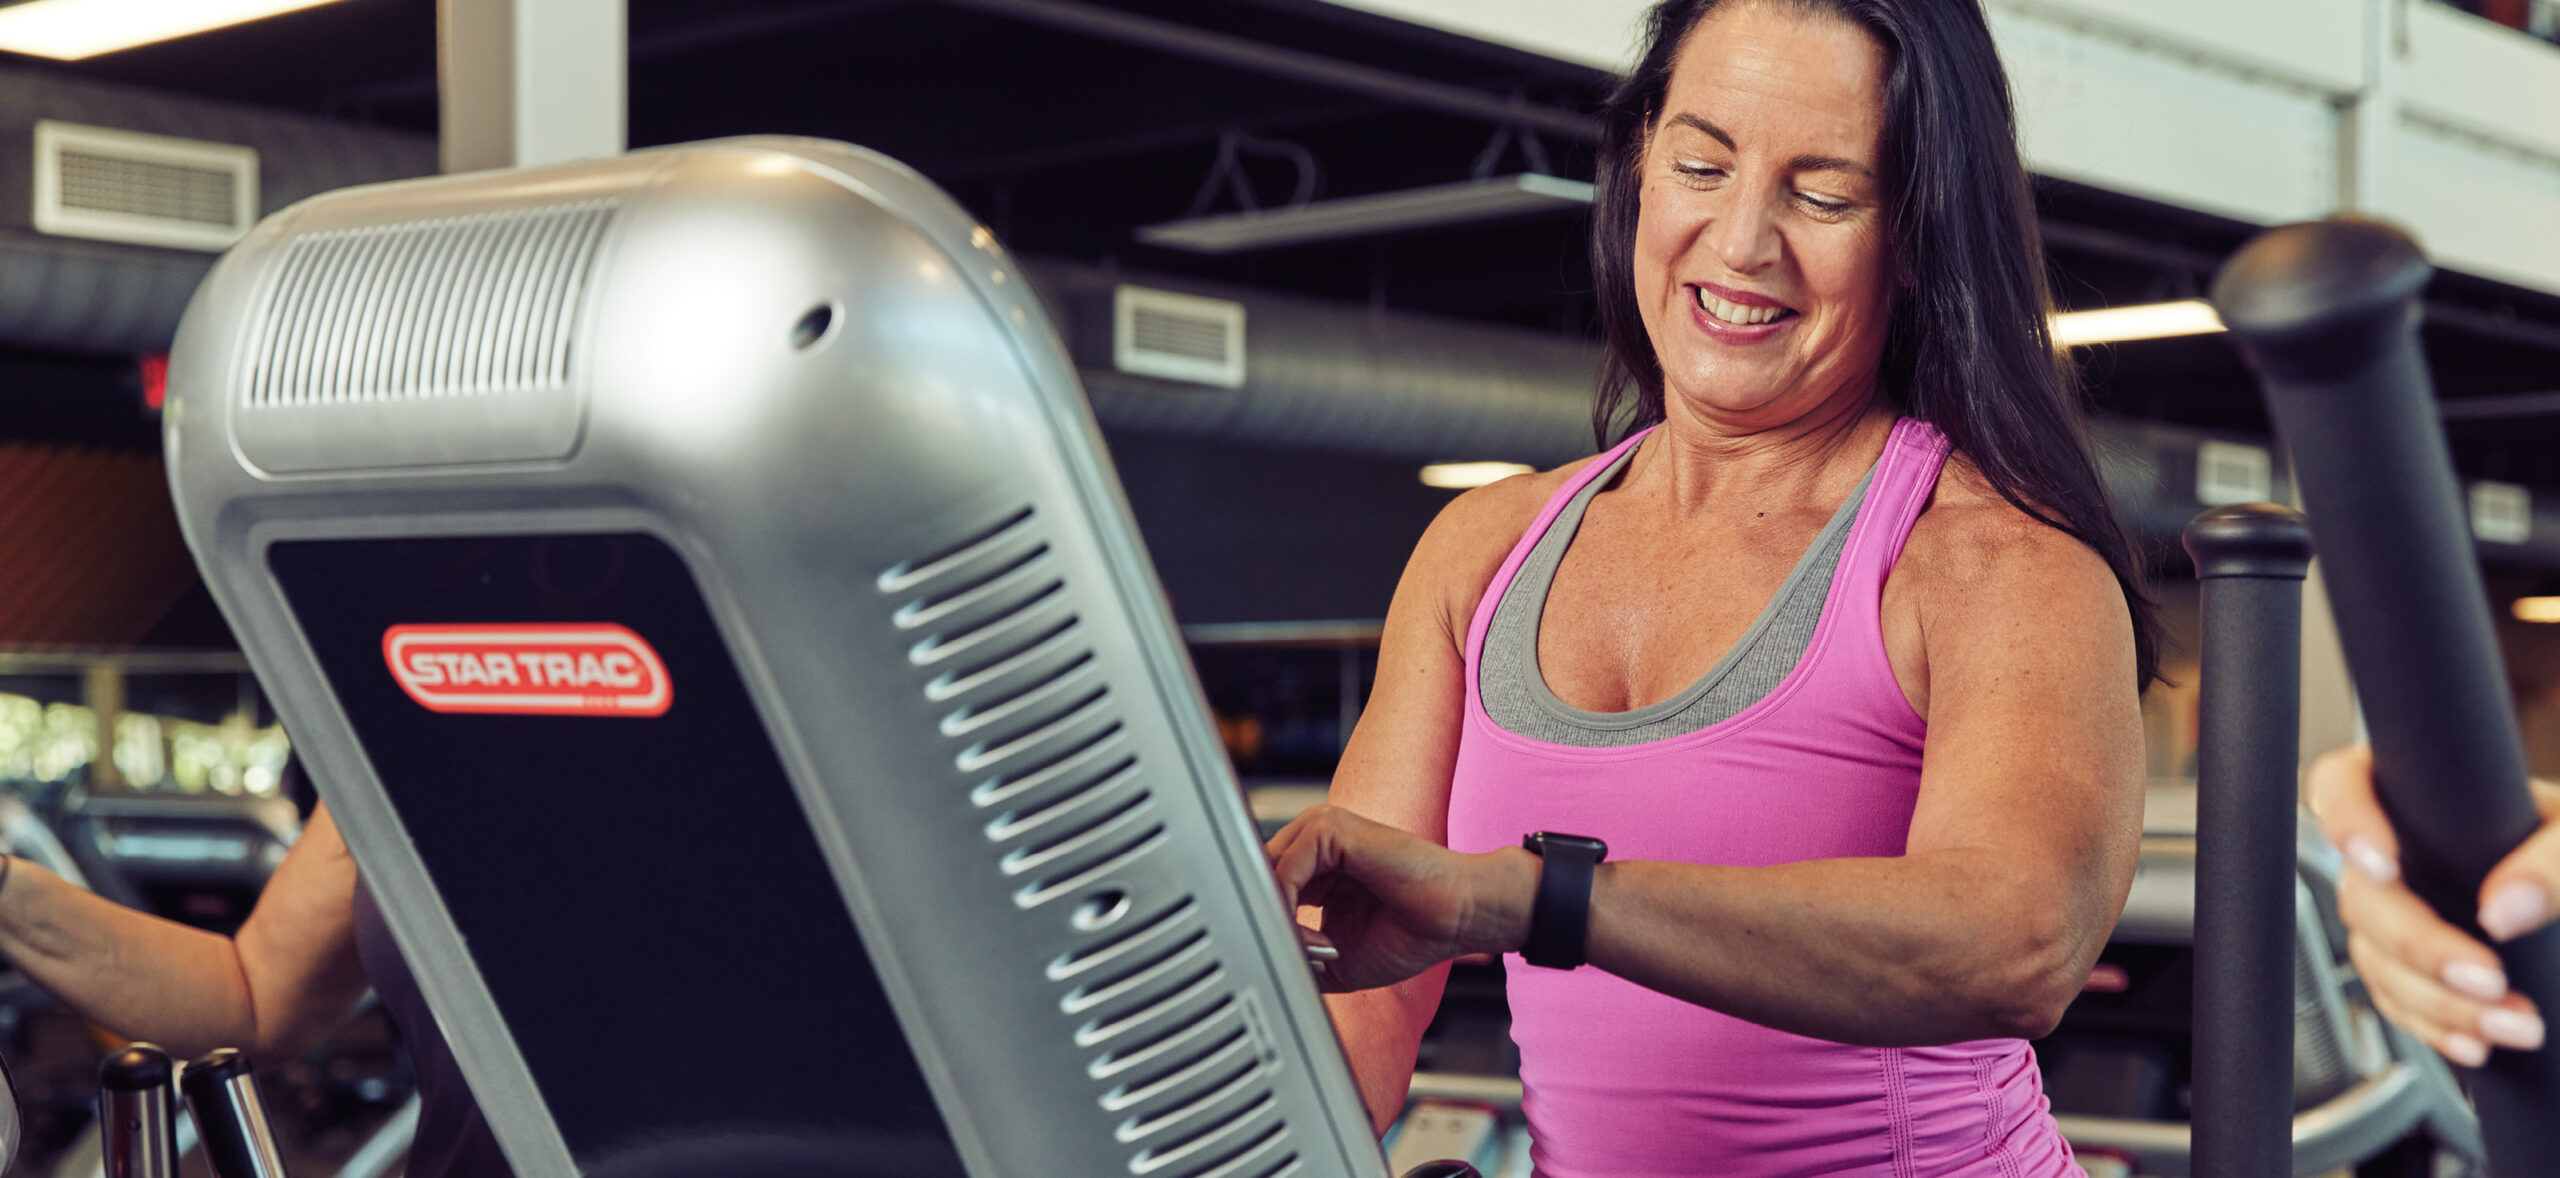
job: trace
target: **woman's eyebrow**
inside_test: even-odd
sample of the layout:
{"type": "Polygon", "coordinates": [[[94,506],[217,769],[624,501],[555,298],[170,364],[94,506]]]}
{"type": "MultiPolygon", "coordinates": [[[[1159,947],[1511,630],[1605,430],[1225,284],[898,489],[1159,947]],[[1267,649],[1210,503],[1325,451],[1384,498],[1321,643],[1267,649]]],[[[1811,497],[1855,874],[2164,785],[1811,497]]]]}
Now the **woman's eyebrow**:
{"type": "MultiPolygon", "coordinates": [[[[1813,154],[1799,154],[1788,161],[1788,170],[1796,172],[1817,171],[1835,171],[1846,172],[1870,179],[1874,178],[1872,168],[1848,158],[1813,154]]],[[[1697,114],[1686,112],[1669,117],[1671,123],[1690,127],[1707,135],[1731,151],[1739,151],[1733,136],[1697,114]]]]}

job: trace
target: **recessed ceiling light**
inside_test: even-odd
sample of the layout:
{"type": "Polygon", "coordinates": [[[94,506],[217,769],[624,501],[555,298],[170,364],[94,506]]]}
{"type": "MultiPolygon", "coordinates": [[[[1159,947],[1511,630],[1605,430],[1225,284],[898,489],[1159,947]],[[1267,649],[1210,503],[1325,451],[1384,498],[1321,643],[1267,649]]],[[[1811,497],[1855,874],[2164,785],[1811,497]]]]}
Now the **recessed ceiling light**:
{"type": "Polygon", "coordinates": [[[1519,474],[1534,473],[1535,467],[1518,463],[1494,461],[1435,463],[1422,468],[1420,478],[1425,485],[1446,489],[1468,489],[1486,485],[1519,474]]]}
{"type": "Polygon", "coordinates": [[[76,60],[331,3],[337,0],[30,0],[0,8],[0,50],[63,60],[76,60]]]}
{"type": "Polygon", "coordinates": [[[2064,347],[2218,333],[2226,330],[2213,307],[2205,300],[2182,300],[2057,314],[2051,323],[2055,344],[2064,347]]]}

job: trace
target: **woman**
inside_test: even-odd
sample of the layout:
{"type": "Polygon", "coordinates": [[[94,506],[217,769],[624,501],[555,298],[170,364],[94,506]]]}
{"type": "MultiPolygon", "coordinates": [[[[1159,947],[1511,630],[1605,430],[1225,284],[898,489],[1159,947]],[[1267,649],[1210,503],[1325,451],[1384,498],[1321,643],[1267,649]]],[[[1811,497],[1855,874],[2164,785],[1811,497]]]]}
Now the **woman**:
{"type": "Polygon", "coordinates": [[[1571,970],[1510,961],[1507,976],[1537,1166],[1553,1178],[1826,1173],[2060,1175],[2076,1173],[2047,1113],[2027,1039],[2046,1033],[2084,983],[2128,891],[2138,843],[2142,764],[2137,692],[2153,671],[2150,613],[2079,430],[2069,379],[2049,340],[2043,265],[2002,74],[1976,0],[1667,0],[1654,10],[1645,56],[1607,105],[1593,255],[1610,357],[1598,421],[1636,427],[1626,442],[1588,462],[1467,493],[1420,541],[1391,607],[1373,701],[1323,805],[1282,830],[1269,847],[1285,895],[1312,910],[1334,1014],[1376,1123],[1396,1115],[1452,956],[1523,949],[1571,970]],[[1533,831],[1606,842],[1584,899],[1562,837],[1540,858],[1520,846],[1533,831]]]}
{"type": "Polygon", "coordinates": [[[220,1047],[240,1048],[260,1063],[291,1058],[321,1041],[350,1015],[370,984],[399,1024],[417,1065],[423,1113],[405,1171],[412,1178],[507,1178],[511,1174],[427,1008],[326,808],[316,809],[237,934],[229,938],[119,906],[25,859],[0,858],[0,958],[91,1020],[122,1034],[159,1043],[182,1061],[220,1047]]]}

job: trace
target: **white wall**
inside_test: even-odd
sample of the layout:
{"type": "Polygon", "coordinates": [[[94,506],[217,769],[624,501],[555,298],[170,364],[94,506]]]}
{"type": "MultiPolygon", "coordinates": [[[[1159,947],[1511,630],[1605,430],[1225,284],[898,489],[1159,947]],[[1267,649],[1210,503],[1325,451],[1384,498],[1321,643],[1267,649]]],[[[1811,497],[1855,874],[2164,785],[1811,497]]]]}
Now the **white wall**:
{"type": "MultiPolygon", "coordinates": [[[[2018,97],[2027,162],[2038,172],[2238,219],[2269,224],[2354,209],[2408,225],[2446,267],[2560,294],[2560,49],[2424,0],[1986,0],[2018,97]]],[[[1648,0],[1332,0],[1352,7],[1600,68],[1624,68],[1648,0]]]]}

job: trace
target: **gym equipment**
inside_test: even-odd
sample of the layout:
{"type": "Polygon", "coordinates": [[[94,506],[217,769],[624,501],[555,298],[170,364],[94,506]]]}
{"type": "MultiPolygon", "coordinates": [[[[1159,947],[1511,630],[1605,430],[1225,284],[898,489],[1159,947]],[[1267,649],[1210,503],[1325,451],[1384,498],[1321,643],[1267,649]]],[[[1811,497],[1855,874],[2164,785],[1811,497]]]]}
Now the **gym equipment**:
{"type": "Polygon", "coordinates": [[[106,1055],[99,1066],[98,1113],[105,1178],[178,1178],[180,1159],[172,1087],[173,1064],[168,1055],[154,1044],[135,1043],[106,1055]]]}
{"type": "Polygon", "coordinates": [[[171,362],[167,455],[187,541],[328,801],[497,1136],[522,1177],[693,1172],[773,1158],[763,1173],[1202,1178],[1384,1174],[1383,1161],[1062,346],[995,237],[919,176],[873,152],[814,140],[757,137],[573,165],[356,188],[307,200],[266,220],[228,253],[191,302],[171,362]]]}
{"type": "MultiPolygon", "coordinates": [[[[2216,277],[2212,301],[2260,376],[2278,432],[2290,450],[2372,740],[2377,789],[2400,837],[2404,875],[2410,887],[2454,924],[2476,931],[2477,888],[2489,869],[2539,826],[2526,786],[2528,772],[2495,641],[2473,541],[2416,336],[2419,293],[2433,271],[2409,237],[2379,222],[2343,218],[2271,229],[2242,248],[2216,277]]],[[[2560,1051],[2497,1051],[2471,1079],[2491,1165],[2502,1176],[2560,1172],[2560,1051]]],[[[2560,1011],[2560,930],[2546,929],[2498,948],[2510,985],[2548,1011],[2560,1011]]]]}
{"type": "Polygon", "coordinates": [[[233,1049],[219,1049],[187,1065],[180,1081],[208,1163],[216,1178],[287,1178],[277,1150],[272,1129],[257,1090],[249,1057],[233,1049]]]}
{"type": "Polygon", "coordinates": [[[2184,539],[2203,585],[2194,936],[2196,970],[2192,1068],[2192,1172],[2200,1178],[2263,1178],[2292,1171],[2294,906],[2295,767],[2298,754],[2301,586],[2312,554],[2301,515],[2271,503],[2209,509],[2187,527],[2184,539]]]}

